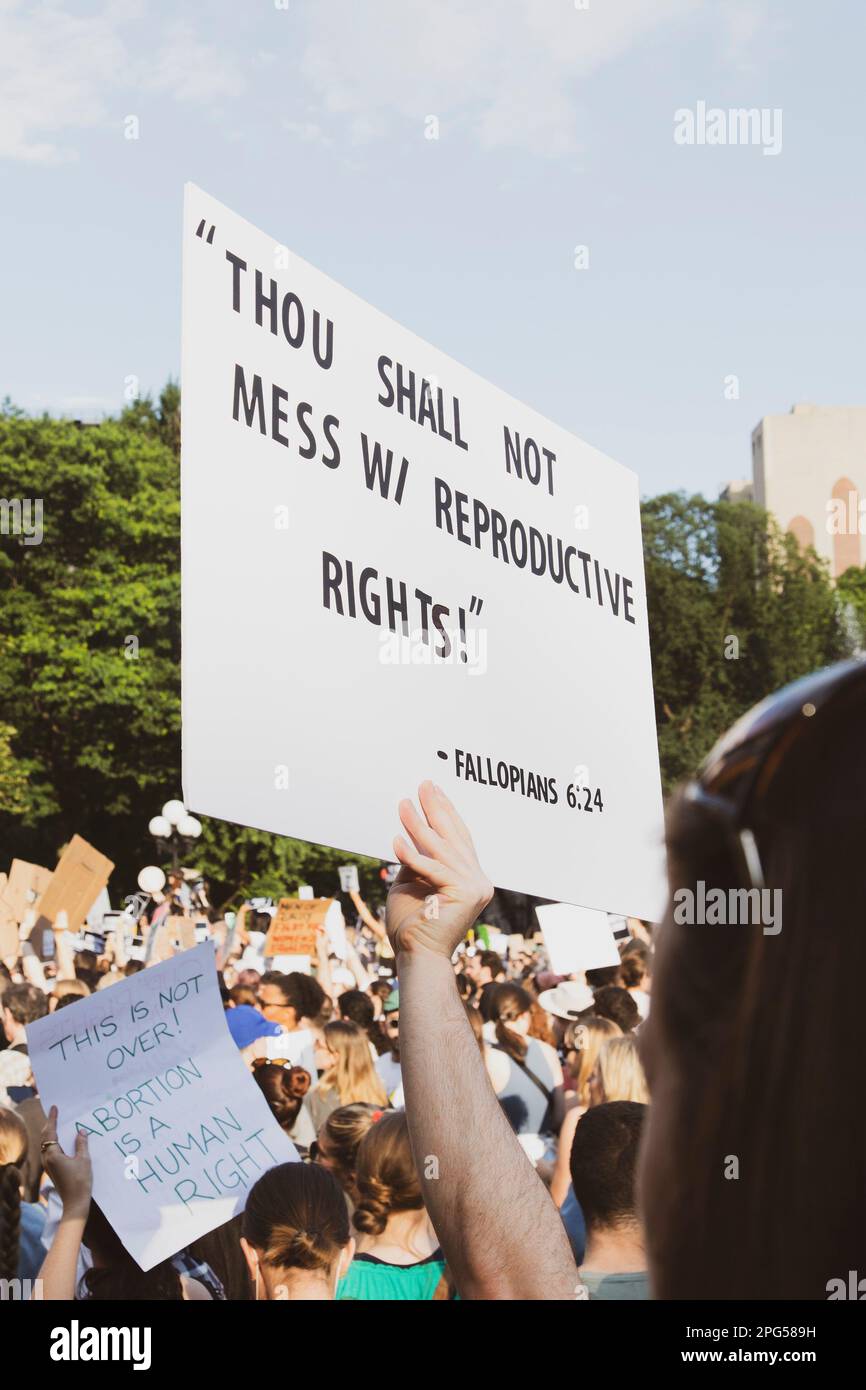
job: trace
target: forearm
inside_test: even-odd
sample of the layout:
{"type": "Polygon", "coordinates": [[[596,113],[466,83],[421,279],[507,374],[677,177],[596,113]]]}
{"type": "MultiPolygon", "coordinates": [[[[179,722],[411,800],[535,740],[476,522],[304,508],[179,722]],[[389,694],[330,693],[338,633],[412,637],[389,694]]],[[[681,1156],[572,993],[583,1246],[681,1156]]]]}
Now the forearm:
{"type": "Polygon", "coordinates": [[[407,1117],[426,1206],[461,1295],[471,1299],[574,1299],[579,1278],[559,1214],[516,1138],[497,1101],[457,989],[451,963],[443,956],[419,952],[397,955],[401,1008],[400,1046],[407,1117]]]}
{"type": "Polygon", "coordinates": [[[54,936],[54,942],[56,942],[57,980],[75,980],[75,952],[72,948],[72,942],[65,931],[55,931],[54,936]]]}
{"type": "Polygon", "coordinates": [[[58,1301],[73,1300],[75,1296],[77,1263],[86,1219],[84,1214],[68,1214],[64,1212],[57,1229],[53,1242],[40,1271],[39,1278],[42,1283],[42,1297],[44,1301],[58,1301]]]}
{"type": "Polygon", "coordinates": [[[352,891],[349,895],[363,923],[374,932],[379,939],[385,939],[386,934],[382,923],[374,916],[358,893],[352,891]]]}

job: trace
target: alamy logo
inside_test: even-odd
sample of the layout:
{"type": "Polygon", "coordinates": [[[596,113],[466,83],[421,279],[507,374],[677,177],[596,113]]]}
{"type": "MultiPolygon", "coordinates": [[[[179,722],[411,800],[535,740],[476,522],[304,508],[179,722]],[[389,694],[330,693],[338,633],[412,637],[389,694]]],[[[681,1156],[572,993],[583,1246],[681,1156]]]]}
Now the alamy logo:
{"type": "Polygon", "coordinates": [[[860,1301],[866,1300],[866,1278],[860,1278],[857,1270],[849,1270],[847,1281],[841,1278],[834,1278],[829,1280],[826,1285],[828,1301],[837,1301],[841,1300],[860,1301]]]}
{"type": "Polygon", "coordinates": [[[675,111],[673,139],[679,145],[749,145],[760,146],[764,155],[777,156],[782,150],[782,110],[778,108],[725,109],[708,107],[704,100],[696,102],[696,109],[682,108],[675,111]]]}
{"type": "Polygon", "coordinates": [[[40,545],[43,539],[43,499],[0,498],[0,532],[3,536],[14,535],[22,537],[24,545],[40,545]]]}
{"type": "Polygon", "coordinates": [[[778,889],[708,889],[703,880],[697,880],[695,892],[688,888],[676,889],[673,895],[673,919],[676,924],[697,925],[762,925],[764,935],[777,935],[782,929],[782,891],[778,889]]]}
{"type": "Polygon", "coordinates": [[[50,1358],[55,1361],[120,1361],[133,1362],[133,1370],[148,1370],[151,1365],[151,1330],[148,1326],[143,1328],[113,1327],[81,1327],[77,1320],[73,1320],[69,1327],[56,1327],[51,1332],[50,1358]]]}
{"type": "Polygon", "coordinates": [[[0,1279],[0,1302],[9,1301],[26,1301],[41,1300],[43,1296],[43,1284],[41,1279],[0,1279]]]}

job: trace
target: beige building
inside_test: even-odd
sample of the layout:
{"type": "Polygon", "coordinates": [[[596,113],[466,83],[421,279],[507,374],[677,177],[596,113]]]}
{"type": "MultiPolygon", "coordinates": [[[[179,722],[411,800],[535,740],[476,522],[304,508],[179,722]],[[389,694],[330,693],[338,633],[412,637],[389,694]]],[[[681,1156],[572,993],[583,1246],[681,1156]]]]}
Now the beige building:
{"type": "Polygon", "coordinates": [[[732,482],[723,493],[730,498],[753,496],[755,502],[772,512],[783,529],[794,534],[802,546],[810,545],[829,562],[831,576],[836,577],[849,567],[866,565],[866,407],[825,407],[797,403],[789,414],[764,416],[752,433],[752,485],[732,482]]]}

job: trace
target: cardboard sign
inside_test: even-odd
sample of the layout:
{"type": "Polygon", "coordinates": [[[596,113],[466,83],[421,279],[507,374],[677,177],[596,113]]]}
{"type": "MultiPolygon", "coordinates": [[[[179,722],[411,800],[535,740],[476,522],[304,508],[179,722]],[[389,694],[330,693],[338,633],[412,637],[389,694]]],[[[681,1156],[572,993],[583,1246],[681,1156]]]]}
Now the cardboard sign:
{"type": "Polygon", "coordinates": [[[53,925],[57,914],[62,909],[66,911],[69,931],[78,931],[105,886],[114,867],[114,863],[78,835],[73,836],[62,855],[40,902],[38,925],[53,925]]]}
{"type": "Polygon", "coordinates": [[[619,964],[620,958],[606,913],[581,908],[563,904],[551,904],[536,908],[536,913],[550,961],[550,967],[554,974],[565,976],[619,964]]]}
{"type": "Polygon", "coordinates": [[[93,1168],[94,1196],[131,1255],[145,1271],[242,1210],[250,1187],[272,1165],[297,1159],[297,1151],[276,1122],[231,1039],[219,995],[213,945],[206,943],[76,1003],[75,1018],[63,1009],[26,1027],[30,1059],[44,1107],[59,1106],[59,1143],[70,1154],[76,1132],[86,1129],[93,1168]]]}
{"type": "Polygon", "coordinates": [[[180,915],[171,915],[166,919],[165,930],[175,950],[187,950],[197,945],[196,930],[196,924],[193,919],[180,915]]]}
{"type": "Polygon", "coordinates": [[[625,913],[652,913],[662,890],[662,815],[637,476],[416,337],[197,188],[187,185],[184,232],[182,485],[183,783],[185,801],[199,813],[390,860],[399,802],[430,777],[449,793],[473,835],[483,869],[499,887],[625,913]],[[244,680],[222,680],[220,656],[227,646],[246,653],[244,680]],[[241,543],[244,565],[224,564],[241,543]]]}
{"type": "Polygon", "coordinates": [[[17,959],[19,952],[19,934],[18,925],[11,917],[2,915],[2,904],[0,904],[0,962],[9,959],[17,959]]]}
{"type": "Polygon", "coordinates": [[[324,928],[326,918],[334,900],[330,898],[310,899],[285,898],[280,900],[278,909],[273,919],[264,943],[265,958],[285,955],[315,956],[318,935],[324,928]]]}
{"type": "Polygon", "coordinates": [[[5,906],[13,918],[20,923],[31,908],[38,905],[52,878],[52,871],[41,866],[14,858],[5,886],[0,894],[1,906],[5,906]]]}

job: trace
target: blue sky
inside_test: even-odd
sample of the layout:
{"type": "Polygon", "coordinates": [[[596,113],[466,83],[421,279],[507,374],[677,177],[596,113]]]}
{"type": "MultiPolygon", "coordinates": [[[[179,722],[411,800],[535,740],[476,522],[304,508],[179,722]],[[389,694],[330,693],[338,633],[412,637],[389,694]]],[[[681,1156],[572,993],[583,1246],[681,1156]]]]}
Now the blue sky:
{"type": "Polygon", "coordinates": [[[0,392],[24,407],[95,419],[121,408],[126,377],[153,392],[179,371],[181,188],[189,178],[324,271],[478,372],[639,472],[645,494],[679,487],[714,495],[722,481],[749,473],[750,430],[763,414],[787,411],[794,401],[864,405],[864,12],[855,0],[587,0],[436,0],[237,0],[70,3],[0,0],[0,234],[2,245],[0,392]],[[676,144],[674,112],[708,107],[781,110],[781,151],[767,156],[759,144],[676,144]],[[575,246],[588,246],[589,267],[575,270],[575,246]],[[739,379],[739,399],[725,399],[725,378],[739,379]],[[138,118],[139,139],[124,138],[129,116],[138,118]],[[425,138],[431,114],[439,120],[439,139],[425,138]]]}

